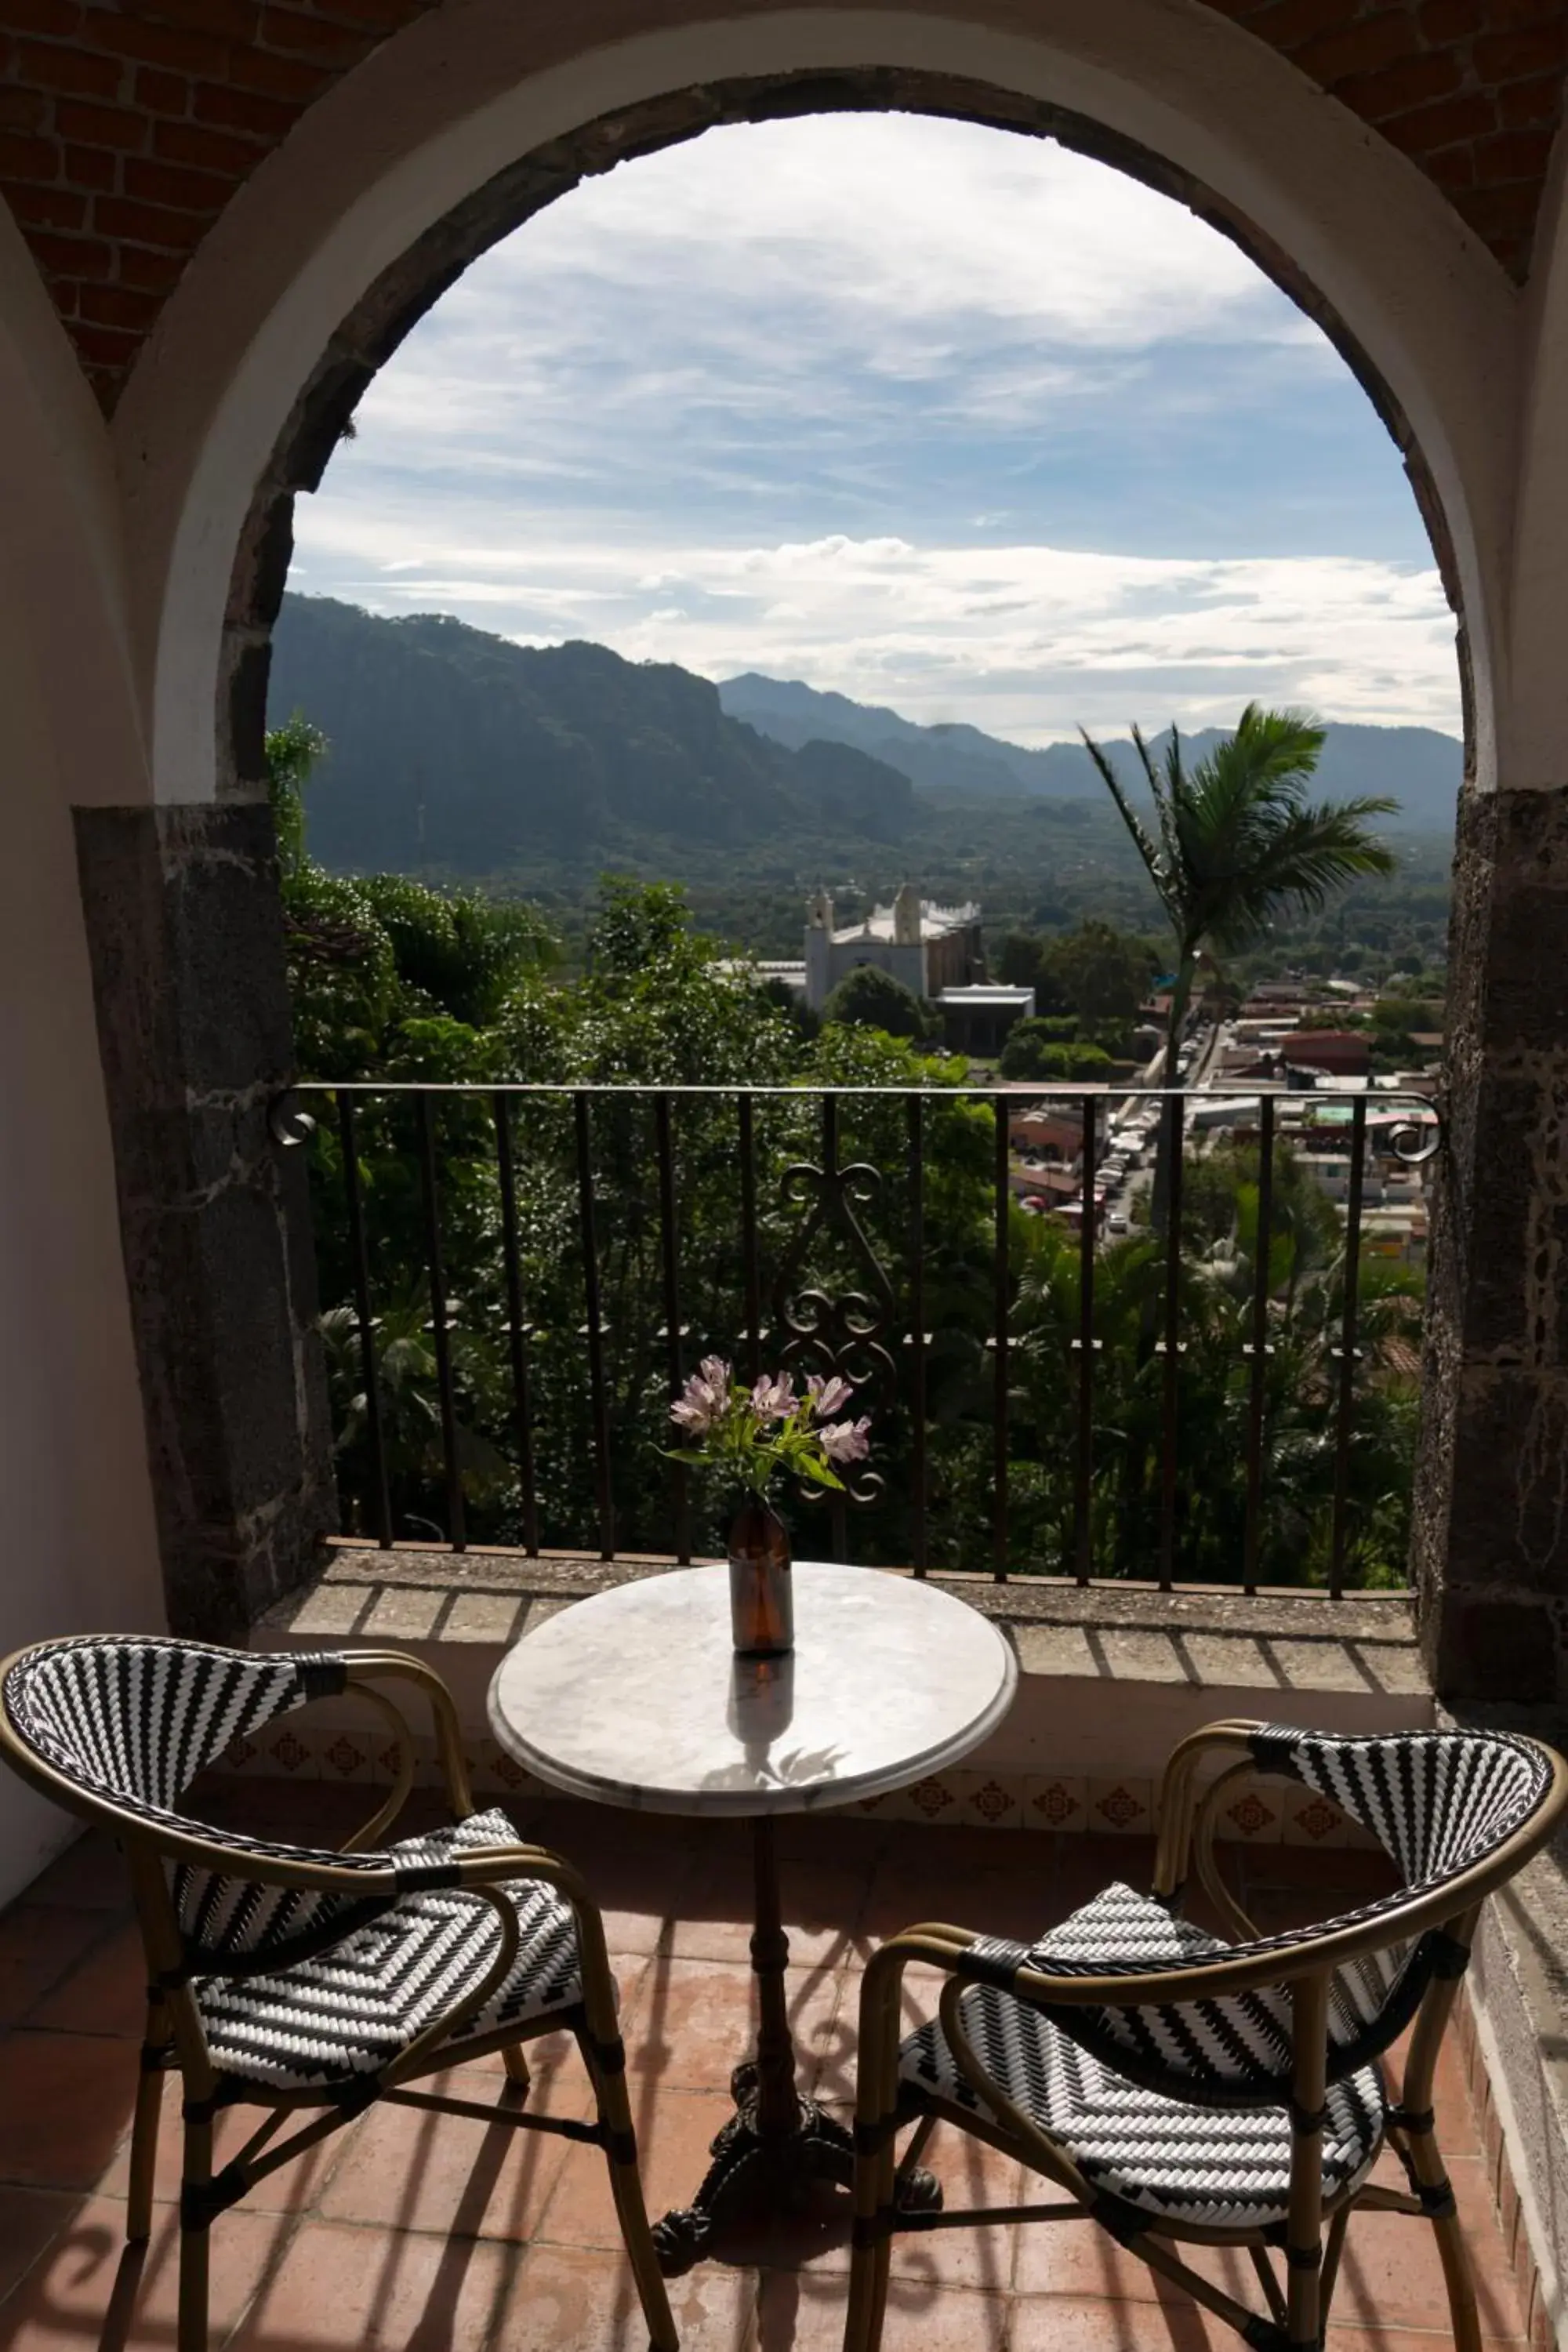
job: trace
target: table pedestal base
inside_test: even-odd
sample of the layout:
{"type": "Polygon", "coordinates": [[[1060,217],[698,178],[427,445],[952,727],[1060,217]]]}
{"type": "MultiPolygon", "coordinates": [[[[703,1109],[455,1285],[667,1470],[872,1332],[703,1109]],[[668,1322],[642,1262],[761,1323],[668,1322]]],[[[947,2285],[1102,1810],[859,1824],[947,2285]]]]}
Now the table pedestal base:
{"type": "Polygon", "coordinates": [[[847,2188],[853,2179],[854,2147],[852,2135],[811,2099],[798,2099],[795,2127],[784,2132],[763,2132],[760,2119],[757,2068],[749,2063],[735,2069],[730,2086],[737,2109],[711,2143],[712,2161],[689,2208],[670,2211],[656,2225],[653,2233],[662,2269],[670,2276],[682,2273],[703,2256],[714,2230],[733,2213],[798,2210],[812,2183],[825,2181],[847,2188]]]}
{"type": "MultiPolygon", "coordinates": [[[[730,2086],[738,2110],[711,2143],[711,2163],[689,2207],[672,2210],[654,2226],[653,2236],[661,2268],[667,2276],[681,2275],[704,2256],[713,2232],[734,2214],[798,2211],[815,2183],[825,2182],[847,2189],[852,2186],[855,2157],[852,2133],[812,2099],[799,2098],[795,2128],[784,2132],[763,2132],[759,2116],[758,2068],[748,2063],[735,2069],[730,2086]]],[[[929,2172],[915,2167],[900,2183],[900,2206],[906,2210],[933,2210],[942,2205],[942,2187],[929,2172]]]]}
{"type": "MultiPolygon", "coordinates": [[[[662,2270],[668,2277],[683,2273],[707,2252],[714,2231],[735,2214],[800,2211],[814,2183],[852,2187],[855,2161],[852,2134],[812,2099],[800,2096],[795,2086],[795,2059],[785,2000],[786,1939],[782,1927],[772,1820],[764,1814],[753,1823],[755,1911],[751,1948],[760,2014],[756,2060],[736,2067],[729,2087],[737,2111],[711,2142],[710,2167],[689,2207],[671,2211],[654,2226],[653,2238],[662,2270]]],[[[942,2204],[941,2186],[930,2173],[913,2167],[899,2182],[899,2202],[903,2210],[934,2210],[942,2204]]]]}

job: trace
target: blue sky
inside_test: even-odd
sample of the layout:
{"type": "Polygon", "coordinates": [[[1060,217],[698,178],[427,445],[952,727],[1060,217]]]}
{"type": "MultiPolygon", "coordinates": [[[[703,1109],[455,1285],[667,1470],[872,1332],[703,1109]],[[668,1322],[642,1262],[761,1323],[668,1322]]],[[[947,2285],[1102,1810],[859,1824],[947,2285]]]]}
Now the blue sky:
{"type": "Polygon", "coordinates": [[[907,117],[831,117],[720,131],[584,184],[472,267],[382,371],[316,497],[299,501],[293,586],[393,613],[438,609],[530,644],[581,635],[717,677],[752,668],[1037,743],[1090,728],[1227,723],[1248,697],[1310,704],[1327,717],[1459,727],[1452,625],[1397,455],[1360,389],[1318,331],[1226,240],[1167,200],[1055,145],[966,125],[907,117]]]}

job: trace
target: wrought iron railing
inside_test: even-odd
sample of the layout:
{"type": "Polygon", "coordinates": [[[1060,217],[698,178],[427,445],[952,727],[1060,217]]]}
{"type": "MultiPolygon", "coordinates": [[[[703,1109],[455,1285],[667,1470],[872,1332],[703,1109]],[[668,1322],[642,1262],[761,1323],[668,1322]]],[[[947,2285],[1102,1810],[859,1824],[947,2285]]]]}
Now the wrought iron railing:
{"type": "MultiPolygon", "coordinates": [[[[844,1375],[879,1418],[878,1464],[829,1502],[835,1550],[847,1557],[856,1516],[919,1575],[934,1564],[987,1565],[998,1581],[1019,1572],[1182,1584],[1185,1525],[1216,1500],[1195,1491],[1188,1326],[1215,1295],[1214,1266],[1193,1262],[1183,1194],[1203,1160],[1193,1122],[1236,1090],[417,1085],[299,1085],[273,1108],[278,1142],[311,1148],[318,1260],[339,1353],[338,1432],[350,1525],[382,1547],[410,1537],[465,1549],[476,1536],[522,1549],[642,1549],[689,1560],[696,1539],[690,1477],[658,1455],[663,1412],[700,1354],[723,1353],[749,1376],[779,1365],[844,1375]],[[1011,1125],[1024,1112],[1064,1107],[1082,1135],[1076,1234],[1053,1241],[1043,1274],[1020,1211],[1011,1125]],[[1161,1227],[1110,1234],[1100,1187],[1111,1125],[1152,1103],[1170,1192],[1161,1227]],[[1113,1287],[1127,1365],[1108,1362],[1105,1323],[1113,1287]],[[1019,1458],[1020,1399],[1033,1396],[1031,1436],[1019,1458]],[[414,1412],[429,1444],[390,1427],[414,1412]]],[[[1294,1415],[1311,1505],[1296,1506],[1303,1570],[1333,1595],[1360,1580],[1358,1520],[1385,1503],[1355,1492],[1357,1415],[1394,1375],[1363,1351],[1368,1157],[1418,1170],[1441,1145],[1431,1101],[1416,1094],[1283,1095],[1249,1091],[1247,1255],[1224,1263],[1229,1301],[1217,1335],[1205,1328],[1206,1489],[1223,1458],[1232,1532],[1217,1578],[1250,1591],[1283,1581],[1270,1427],[1294,1415]],[[1279,1209],[1282,1105],[1337,1117],[1344,1198],[1333,1262],[1318,1272],[1316,1347],[1293,1397],[1279,1392],[1275,1345],[1300,1290],[1300,1244],[1279,1209]]]]}

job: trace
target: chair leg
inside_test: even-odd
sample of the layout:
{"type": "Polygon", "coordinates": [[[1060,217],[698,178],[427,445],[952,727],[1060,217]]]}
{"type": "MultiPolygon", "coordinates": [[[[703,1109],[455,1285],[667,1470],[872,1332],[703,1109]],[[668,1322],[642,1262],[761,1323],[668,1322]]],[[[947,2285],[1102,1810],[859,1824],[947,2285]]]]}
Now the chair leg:
{"type": "Polygon", "coordinates": [[[891,2141],[885,2150],[859,2150],[856,2158],[853,2196],[855,2228],[843,2352],[879,2352],[885,2316],[891,2254],[891,2233],[879,2225],[889,2215],[894,2196],[891,2141]]]}
{"type": "Polygon", "coordinates": [[[504,2070],[510,2083],[526,2094],[531,2085],[531,2077],[523,2045],[516,2044],[506,2047],[502,2053],[504,2070]]]}
{"type": "Polygon", "coordinates": [[[599,2122],[605,2133],[611,2189],[623,2239],[654,2352],[678,2352],[679,2343],[646,2209],[626,2080],[624,2049],[619,2040],[597,2051],[584,2031],[577,2037],[595,2095],[599,2122]]]}
{"type": "Polygon", "coordinates": [[[1408,2132],[1411,2166],[1424,2200],[1432,2208],[1431,2217],[1444,2274],[1456,2352],[1480,2352],[1481,2340],[1473,2273],[1454,2202],[1453,2193],[1433,2129],[1408,2132]]]}
{"type": "Polygon", "coordinates": [[[858,2117],[852,2194],[854,2230],[844,2352],[879,2352],[885,2317],[892,2250],[890,2224],[897,2203],[899,2177],[923,2151],[934,2125],[934,2118],[922,2118],[907,2150],[903,2165],[896,2165],[895,2124],[890,2113],[879,2119],[879,2128],[867,2131],[865,2116],[858,2117]]]}
{"type": "Polygon", "coordinates": [[[1434,2218],[1434,2226],[1447,2288],[1456,2352],[1480,2352],[1481,2339],[1473,2274],[1457,2213],[1434,2218]]]}
{"type": "Polygon", "coordinates": [[[163,2014],[161,2008],[149,2008],[133,2118],[127,2205],[127,2241],[132,2243],[143,2243],[151,2234],[153,2196],[165,2070],[152,2054],[161,2050],[163,2039],[163,2014]]]}
{"type": "Polygon", "coordinates": [[[208,2331],[208,2295],[210,2222],[204,2212],[193,2215],[192,2209],[211,2180],[212,2127],[210,2120],[186,2122],[182,2202],[177,2335],[177,2352],[206,2352],[208,2331]]]}

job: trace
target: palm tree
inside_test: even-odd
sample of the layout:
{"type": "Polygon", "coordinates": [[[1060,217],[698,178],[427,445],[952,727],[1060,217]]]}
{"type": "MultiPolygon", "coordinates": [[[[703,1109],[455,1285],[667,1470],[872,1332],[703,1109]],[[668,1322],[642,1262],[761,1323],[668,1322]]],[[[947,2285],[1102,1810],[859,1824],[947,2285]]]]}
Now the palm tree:
{"type": "MultiPolygon", "coordinates": [[[[1396,865],[1393,853],[1368,828],[1369,820],[1396,812],[1396,800],[1365,796],[1333,803],[1309,802],[1306,793],[1324,741],[1324,729],[1303,712],[1267,710],[1249,703],[1232,734],[1188,771],[1176,729],[1158,762],[1136,725],[1131,732],[1154,807],[1152,834],[1103,750],[1082,730],[1084,742],[1142,857],[1175,936],[1176,965],[1168,1020],[1164,1075],[1166,1086],[1178,1085],[1177,1053],[1200,964],[1253,946],[1280,913],[1316,911],[1336,889],[1361,875],[1391,873],[1396,865]]],[[[1167,1139],[1157,1160],[1152,1214],[1157,1230],[1163,1230],[1169,1180],[1167,1139]]]]}

